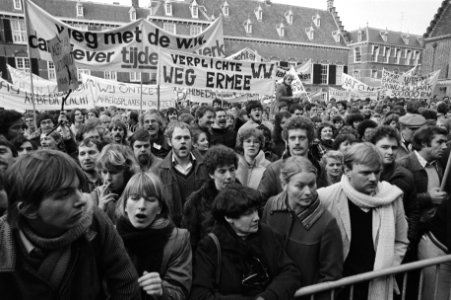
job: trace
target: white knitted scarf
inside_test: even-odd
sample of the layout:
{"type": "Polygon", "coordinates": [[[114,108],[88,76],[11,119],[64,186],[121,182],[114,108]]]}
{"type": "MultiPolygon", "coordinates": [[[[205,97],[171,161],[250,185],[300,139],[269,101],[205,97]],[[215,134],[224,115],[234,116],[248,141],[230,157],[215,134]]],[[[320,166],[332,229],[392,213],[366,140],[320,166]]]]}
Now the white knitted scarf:
{"type": "MultiPolygon", "coordinates": [[[[342,176],[341,185],[347,198],[364,211],[368,211],[372,208],[373,240],[376,246],[374,267],[373,270],[379,270],[393,266],[395,246],[395,219],[393,207],[392,203],[402,195],[402,191],[398,188],[386,182],[379,182],[375,194],[371,195],[364,194],[354,189],[351,185],[347,176],[342,176]]],[[[393,277],[388,280],[382,278],[373,280],[369,285],[368,300],[393,299],[393,277]]]]}

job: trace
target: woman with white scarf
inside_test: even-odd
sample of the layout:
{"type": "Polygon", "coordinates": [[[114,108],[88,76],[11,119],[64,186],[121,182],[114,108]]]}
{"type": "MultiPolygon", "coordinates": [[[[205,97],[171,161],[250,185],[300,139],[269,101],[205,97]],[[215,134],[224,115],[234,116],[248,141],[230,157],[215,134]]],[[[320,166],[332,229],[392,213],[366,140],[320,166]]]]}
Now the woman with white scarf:
{"type": "MultiPolygon", "coordinates": [[[[383,269],[399,265],[404,257],[408,245],[407,232],[407,222],[405,217],[402,199],[402,190],[386,182],[379,182],[380,173],[382,169],[382,157],[374,145],[367,143],[359,143],[350,147],[344,155],[345,172],[340,182],[325,188],[318,190],[319,199],[337,220],[341,233],[343,241],[344,267],[343,276],[349,276],[370,271],[383,269]]],[[[354,289],[354,299],[393,299],[394,280],[376,279],[369,283],[356,285],[354,289]]]]}

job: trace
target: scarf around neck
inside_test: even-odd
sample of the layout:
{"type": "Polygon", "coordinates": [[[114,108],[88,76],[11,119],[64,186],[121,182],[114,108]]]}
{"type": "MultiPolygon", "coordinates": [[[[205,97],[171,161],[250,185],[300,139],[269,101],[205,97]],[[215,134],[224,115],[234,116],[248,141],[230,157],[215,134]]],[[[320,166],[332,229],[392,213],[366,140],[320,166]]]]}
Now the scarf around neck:
{"type": "MultiPolygon", "coordinates": [[[[364,211],[367,212],[372,209],[372,223],[373,240],[375,244],[376,255],[373,270],[379,270],[393,266],[395,251],[395,233],[396,229],[395,218],[395,213],[393,207],[393,203],[403,195],[402,191],[398,188],[386,182],[379,182],[374,195],[370,195],[364,194],[354,189],[351,185],[347,176],[343,175],[341,180],[341,184],[344,193],[349,200],[364,211]]],[[[384,295],[389,295],[389,299],[392,299],[393,293],[393,278],[386,278],[376,279],[370,282],[368,296],[368,300],[386,299],[384,295]]]]}
{"type": "Polygon", "coordinates": [[[164,247],[166,244],[175,226],[168,219],[162,218],[156,219],[149,227],[142,229],[138,229],[133,226],[127,217],[119,217],[117,224],[117,229],[124,242],[125,247],[134,264],[137,271],[140,276],[142,275],[144,271],[160,273],[164,247]]]}
{"type": "Polygon", "coordinates": [[[284,196],[285,202],[289,210],[293,212],[298,219],[305,228],[306,230],[310,230],[310,229],[322,215],[324,212],[325,208],[320,202],[318,195],[316,195],[314,199],[309,206],[305,207],[300,207],[298,206],[294,209],[291,208],[288,203],[288,195],[284,190],[284,196]]]}

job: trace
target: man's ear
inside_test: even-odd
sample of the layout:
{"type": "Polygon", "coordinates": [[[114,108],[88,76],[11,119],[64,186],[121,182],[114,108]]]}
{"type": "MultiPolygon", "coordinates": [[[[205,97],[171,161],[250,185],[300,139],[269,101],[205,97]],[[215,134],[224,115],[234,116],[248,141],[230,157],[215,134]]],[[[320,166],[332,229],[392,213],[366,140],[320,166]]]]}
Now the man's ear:
{"type": "Polygon", "coordinates": [[[224,220],[225,219],[227,223],[232,224],[233,222],[233,220],[231,218],[224,216],[224,220]]]}

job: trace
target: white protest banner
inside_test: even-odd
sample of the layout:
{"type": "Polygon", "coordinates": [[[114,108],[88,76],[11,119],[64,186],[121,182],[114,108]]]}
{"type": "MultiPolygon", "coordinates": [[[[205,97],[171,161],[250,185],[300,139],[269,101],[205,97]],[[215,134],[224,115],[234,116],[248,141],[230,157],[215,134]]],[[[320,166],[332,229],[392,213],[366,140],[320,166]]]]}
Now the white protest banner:
{"type": "Polygon", "coordinates": [[[294,80],[292,81],[291,85],[293,96],[295,96],[297,97],[301,95],[306,93],[305,89],[294,68],[295,67],[291,67],[287,74],[289,74],[293,75],[294,80]]]}
{"type": "MultiPolygon", "coordinates": [[[[308,84],[312,83],[312,62],[310,58],[309,60],[302,64],[294,67],[295,71],[295,72],[304,85],[306,83],[308,84]]],[[[283,82],[283,78],[289,70],[288,70],[278,67],[276,71],[277,83],[281,83],[283,82]]]]}
{"type": "Polygon", "coordinates": [[[348,90],[340,90],[333,88],[329,87],[329,91],[328,89],[329,95],[329,101],[332,97],[333,98],[337,101],[346,101],[349,99],[350,95],[350,91],[348,90]]]}
{"type": "Polygon", "coordinates": [[[343,73],[342,76],[342,87],[347,90],[357,91],[366,92],[373,91],[377,91],[379,88],[372,87],[364,83],[345,73],[343,73]]]}
{"type": "MultiPolygon", "coordinates": [[[[5,80],[0,78],[0,107],[3,107],[7,109],[13,109],[22,112],[33,109],[32,99],[30,91],[22,89],[16,86],[11,84],[5,80]]],[[[65,103],[65,109],[86,108],[86,109],[94,107],[92,96],[90,94],[83,86],[80,86],[78,90],[69,96],[65,103]]],[[[45,110],[61,110],[62,97],[57,94],[33,94],[33,99],[36,106],[36,110],[40,111],[45,110]]]]}
{"type": "MultiPolygon", "coordinates": [[[[158,93],[156,85],[147,85],[131,84],[108,80],[92,76],[85,74],[81,74],[83,85],[89,89],[94,98],[94,102],[96,106],[104,107],[115,106],[119,108],[126,109],[140,110],[141,106],[141,89],[142,91],[142,110],[157,109],[157,104],[158,93]]],[[[173,88],[160,87],[160,108],[174,107],[176,95],[173,88]]]]}
{"type": "Polygon", "coordinates": [[[403,74],[397,74],[393,72],[388,71],[384,69],[382,75],[381,85],[385,92],[385,96],[394,97],[400,97],[414,99],[421,99],[428,98],[432,97],[440,72],[440,70],[433,72],[423,76],[406,76],[403,74]]]}
{"type": "Polygon", "coordinates": [[[247,47],[227,57],[227,59],[239,60],[250,61],[262,61],[262,57],[258,54],[258,52],[247,47]]]}
{"type": "MultiPolygon", "coordinates": [[[[33,87],[34,93],[41,94],[52,94],[59,93],[56,82],[45,79],[34,74],[32,74],[33,78],[33,87]]],[[[24,90],[31,92],[30,73],[20,70],[16,69],[9,65],[7,67],[14,85],[24,90]]]]}
{"type": "Polygon", "coordinates": [[[201,56],[187,53],[167,50],[161,53],[160,60],[159,81],[161,85],[167,86],[206,89],[221,91],[245,93],[257,93],[265,95],[272,95],[274,92],[275,71],[276,67],[275,63],[238,61],[201,56]]]}
{"type": "Polygon", "coordinates": [[[204,55],[225,57],[222,16],[218,18],[207,28],[196,36],[186,36],[176,35],[166,31],[145,19],[140,19],[120,27],[105,31],[92,31],[79,29],[71,26],[54,17],[29,0],[25,0],[27,7],[27,18],[30,30],[27,41],[30,47],[31,56],[45,60],[51,60],[49,49],[47,41],[52,38],[66,28],[69,32],[70,40],[73,45],[73,55],[78,68],[101,70],[129,71],[148,70],[156,69],[158,64],[158,50],[172,49],[191,52],[196,51],[204,55]]]}
{"type": "Polygon", "coordinates": [[[78,76],[71,50],[71,46],[70,44],[68,30],[64,29],[59,35],[57,35],[52,39],[48,41],[48,45],[50,50],[55,68],[58,90],[61,91],[75,90],[78,86],[78,76]]]}
{"type": "Polygon", "coordinates": [[[217,92],[210,90],[204,90],[193,88],[189,88],[185,91],[187,99],[193,102],[204,103],[211,104],[214,99],[217,98],[225,101],[229,103],[239,103],[246,102],[252,100],[259,100],[263,97],[257,93],[251,94],[253,93],[243,93],[221,92],[217,92]]]}

